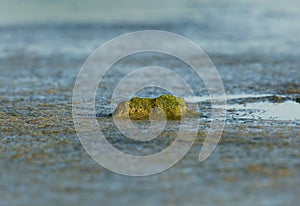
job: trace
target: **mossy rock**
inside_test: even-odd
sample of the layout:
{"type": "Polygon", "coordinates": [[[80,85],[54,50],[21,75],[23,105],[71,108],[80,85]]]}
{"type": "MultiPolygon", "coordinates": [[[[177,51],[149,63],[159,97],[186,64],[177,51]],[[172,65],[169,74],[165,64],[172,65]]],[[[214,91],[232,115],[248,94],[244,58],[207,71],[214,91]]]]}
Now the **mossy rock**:
{"type": "Polygon", "coordinates": [[[135,120],[148,120],[150,115],[160,117],[162,117],[162,111],[165,117],[169,120],[180,120],[187,112],[187,107],[184,98],[180,97],[176,97],[169,94],[166,94],[156,98],[143,98],[137,97],[133,98],[129,101],[126,101],[119,104],[113,114],[116,117],[124,118],[129,115],[130,119],[135,120]]]}

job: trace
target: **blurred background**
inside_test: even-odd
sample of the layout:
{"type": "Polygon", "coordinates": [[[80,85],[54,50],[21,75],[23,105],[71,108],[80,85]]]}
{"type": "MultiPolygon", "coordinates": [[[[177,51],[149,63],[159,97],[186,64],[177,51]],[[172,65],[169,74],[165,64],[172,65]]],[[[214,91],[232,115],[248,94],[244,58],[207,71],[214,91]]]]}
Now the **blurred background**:
{"type": "MultiPolygon", "coordinates": [[[[300,0],[147,0],[125,0],[121,1],[95,0],[0,0],[0,205],[130,205],[298,205],[300,190],[300,125],[299,121],[300,73],[300,0]],[[81,66],[89,55],[104,42],[125,33],[145,29],[155,29],[173,32],[184,36],[195,42],[209,55],[221,75],[226,92],[230,97],[226,124],[222,139],[212,156],[202,164],[197,161],[197,157],[209,126],[209,103],[199,102],[200,107],[206,116],[200,119],[201,125],[195,145],[185,158],[173,167],[161,174],[140,178],[127,177],[112,173],[94,162],[83,149],[76,135],[71,116],[73,86],[81,66]],[[257,105],[262,104],[267,108],[271,108],[269,116],[265,117],[266,111],[257,116],[257,105]],[[285,108],[284,119],[275,118],[278,104],[285,108]],[[247,108],[248,102],[253,103],[251,107],[247,108]]],[[[107,80],[96,97],[96,112],[108,112],[112,87],[130,68],[153,65],[171,65],[177,71],[191,80],[192,85],[199,88],[196,93],[200,98],[205,92],[205,88],[193,80],[194,76],[183,69],[187,66],[179,62],[155,55],[141,56],[119,63],[113,72],[109,73],[107,80]]],[[[157,145],[135,144],[123,139],[113,126],[113,122],[106,118],[98,118],[99,124],[106,126],[105,133],[110,141],[126,152],[153,151],[160,150],[172,142],[178,125],[174,123],[157,145]]]]}

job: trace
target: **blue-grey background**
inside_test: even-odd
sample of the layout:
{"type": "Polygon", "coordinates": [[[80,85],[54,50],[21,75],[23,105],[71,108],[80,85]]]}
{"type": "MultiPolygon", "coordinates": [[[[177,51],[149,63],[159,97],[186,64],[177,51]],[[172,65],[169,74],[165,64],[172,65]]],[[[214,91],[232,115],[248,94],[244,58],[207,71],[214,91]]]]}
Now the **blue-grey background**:
{"type": "MultiPolygon", "coordinates": [[[[241,98],[232,102],[222,139],[216,150],[208,160],[202,163],[197,162],[197,156],[209,125],[209,118],[201,117],[201,125],[196,143],[184,159],[166,172],[148,177],[133,178],[115,174],[96,164],[83,149],[75,133],[71,116],[71,101],[74,82],[81,66],[90,53],[104,42],[124,33],[146,29],[158,29],[177,33],[192,40],[205,50],[215,64],[222,78],[227,95],[241,95],[245,97],[253,95],[282,95],[288,99],[299,97],[300,75],[300,1],[296,0],[209,0],[164,0],[128,0],[120,1],[88,0],[84,1],[76,0],[0,0],[0,162],[0,205],[174,205],[297,205],[300,193],[300,135],[299,120],[290,120],[254,119],[247,115],[256,111],[245,111],[245,116],[241,118],[235,108],[234,104],[245,105],[249,101],[256,102],[267,101],[271,104],[281,102],[279,98],[241,98]]],[[[134,61],[129,60],[120,64],[115,73],[111,73],[101,91],[97,95],[97,112],[108,112],[110,88],[128,68],[152,64],[167,65],[171,61],[155,56],[139,57],[134,61]]],[[[176,123],[171,124],[158,145],[134,144],[121,138],[110,119],[100,118],[98,123],[107,126],[105,133],[112,143],[128,152],[151,151],[164,148],[176,135],[176,123]]],[[[203,112],[209,116],[209,105],[200,103],[203,112]]],[[[175,69],[179,70],[185,66],[177,62],[171,62],[175,69]]],[[[182,72],[189,77],[194,86],[201,85],[198,81],[193,82],[193,75],[182,72]]],[[[201,96],[206,92],[202,84],[199,89],[197,95],[201,96]]]]}

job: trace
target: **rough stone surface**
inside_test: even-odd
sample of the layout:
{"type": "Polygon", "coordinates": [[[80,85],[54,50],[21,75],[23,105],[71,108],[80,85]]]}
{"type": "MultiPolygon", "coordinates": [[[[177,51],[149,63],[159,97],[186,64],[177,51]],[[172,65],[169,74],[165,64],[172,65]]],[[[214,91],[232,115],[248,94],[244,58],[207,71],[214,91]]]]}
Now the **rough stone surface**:
{"type": "Polygon", "coordinates": [[[113,114],[114,116],[122,118],[123,117],[127,117],[128,114],[131,119],[136,120],[140,120],[149,119],[149,116],[153,115],[155,117],[161,116],[161,112],[163,111],[165,115],[168,120],[180,120],[187,111],[187,107],[184,98],[180,97],[176,97],[169,94],[166,94],[156,98],[143,98],[137,97],[133,98],[129,101],[126,101],[119,104],[113,114]]]}

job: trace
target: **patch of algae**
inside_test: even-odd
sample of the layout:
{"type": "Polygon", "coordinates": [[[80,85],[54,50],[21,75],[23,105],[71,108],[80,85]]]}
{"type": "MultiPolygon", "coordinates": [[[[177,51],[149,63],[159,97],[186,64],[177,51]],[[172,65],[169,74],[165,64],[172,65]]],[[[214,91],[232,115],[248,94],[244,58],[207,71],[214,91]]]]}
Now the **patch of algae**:
{"type": "Polygon", "coordinates": [[[200,116],[199,112],[187,110],[186,102],[185,102],[184,98],[180,97],[176,97],[167,93],[156,98],[144,98],[136,97],[131,99],[130,101],[126,101],[119,104],[113,114],[116,117],[120,118],[124,118],[129,115],[130,119],[135,120],[145,120],[149,119],[150,113],[154,111],[154,112],[158,110],[163,111],[167,120],[179,120],[186,115],[191,115],[200,116]]]}

